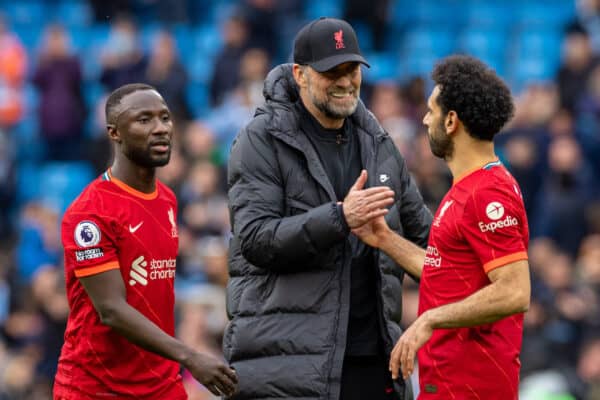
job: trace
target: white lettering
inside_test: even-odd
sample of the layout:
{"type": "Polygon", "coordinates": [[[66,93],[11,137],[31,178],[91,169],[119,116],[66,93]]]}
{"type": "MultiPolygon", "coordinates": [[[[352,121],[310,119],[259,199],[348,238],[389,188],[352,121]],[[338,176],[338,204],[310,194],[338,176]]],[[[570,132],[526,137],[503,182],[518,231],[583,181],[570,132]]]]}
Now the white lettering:
{"type": "Polygon", "coordinates": [[[426,251],[426,255],[424,261],[424,266],[427,266],[440,267],[442,262],[442,258],[439,253],[439,252],[436,247],[432,246],[428,246],[426,251]]]}
{"type": "Polygon", "coordinates": [[[489,232],[487,231],[495,232],[495,230],[518,225],[518,220],[514,217],[508,216],[503,220],[497,221],[486,224],[480,221],[478,225],[482,233],[483,232],[489,232]]]}

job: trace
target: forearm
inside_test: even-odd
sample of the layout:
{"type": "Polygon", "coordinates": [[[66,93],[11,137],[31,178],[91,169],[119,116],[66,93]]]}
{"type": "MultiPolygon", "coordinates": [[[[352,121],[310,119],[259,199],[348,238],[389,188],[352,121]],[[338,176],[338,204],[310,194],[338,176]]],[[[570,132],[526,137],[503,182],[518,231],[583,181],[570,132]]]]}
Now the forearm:
{"type": "Polygon", "coordinates": [[[390,230],[385,235],[380,244],[380,249],[406,270],[409,274],[416,278],[420,278],[425,258],[425,251],[421,248],[390,230]]]}
{"type": "Polygon", "coordinates": [[[168,334],[134,308],[127,303],[123,301],[108,308],[100,312],[102,323],[110,327],[133,343],[144,349],[168,359],[176,361],[183,364],[192,351],[188,346],[168,334]]]}
{"type": "Polygon", "coordinates": [[[301,270],[317,266],[312,264],[335,245],[343,242],[349,233],[348,229],[340,218],[335,204],[331,203],[322,205],[304,213],[292,216],[264,221],[254,220],[249,224],[241,227],[239,234],[242,253],[246,259],[258,267],[285,272],[301,270]]]}
{"type": "Polygon", "coordinates": [[[469,327],[494,322],[507,316],[517,313],[526,311],[528,306],[528,302],[525,298],[526,294],[520,293],[519,287],[512,287],[509,285],[502,285],[495,283],[491,283],[463,300],[445,305],[429,310],[422,316],[427,319],[429,324],[433,329],[444,328],[450,328],[469,327]]]}

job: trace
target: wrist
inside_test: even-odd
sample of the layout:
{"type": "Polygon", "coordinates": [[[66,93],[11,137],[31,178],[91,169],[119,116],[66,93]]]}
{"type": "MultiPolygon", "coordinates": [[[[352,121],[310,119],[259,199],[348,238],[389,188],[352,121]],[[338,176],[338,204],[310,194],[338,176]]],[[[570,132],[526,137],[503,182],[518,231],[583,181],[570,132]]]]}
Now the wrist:
{"type": "Polygon", "coordinates": [[[389,228],[382,231],[379,235],[379,245],[378,247],[383,251],[389,254],[393,249],[394,245],[393,240],[393,233],[389,228]]]}
{"type": "Polygon", "coordinates": [[[427,327],[432,330],[435,329],[435,316],[432,308],[422,314],[420,318],[423,325],[427,327]]]}
{"type": "Polygon", "coordinates": [[[350,229],[350,228],[346,219],[343,208],[343,203],[341,202],[337,202],[336,207],[344,232],[349,233],[350,229]]]}
{"type": "Polygon", "coordinates": [[[190,363],[193,358],[193,351],[185,346],[181,348],[176,357],[176,361],[180,363],[184,368],[188,368],[190,363]]]}

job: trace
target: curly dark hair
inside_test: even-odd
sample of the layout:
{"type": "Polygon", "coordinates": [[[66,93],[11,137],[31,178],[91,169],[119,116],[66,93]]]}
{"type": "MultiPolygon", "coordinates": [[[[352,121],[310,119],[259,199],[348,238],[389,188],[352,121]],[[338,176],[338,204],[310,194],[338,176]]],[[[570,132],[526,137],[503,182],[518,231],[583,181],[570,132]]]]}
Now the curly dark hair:
{"type": "Polygon", "coordinates": [[[445,58],[436,65],[432,73],[432,78],[440,90],[437,103],[441,108],[444,116],[451,110],[456,112],[471,137],[492,142],[494,136],[512,117],[514,113],[514,104],[509,88],[495,73],[482,62],[473,57],[461,55],[453,55],[445,58]]]}

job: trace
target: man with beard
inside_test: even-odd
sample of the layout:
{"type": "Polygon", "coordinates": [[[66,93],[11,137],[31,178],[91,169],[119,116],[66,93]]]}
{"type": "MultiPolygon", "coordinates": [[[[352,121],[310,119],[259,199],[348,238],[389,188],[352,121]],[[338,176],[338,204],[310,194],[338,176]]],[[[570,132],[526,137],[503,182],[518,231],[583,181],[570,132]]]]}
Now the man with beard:
{"type": "Polygon", "coordinates": [[[179,372],[181,363],[199,381],[216,395],[231,395],[235,390],[236,374],[223,363],[190,348],[174,337],[174,280],[178,243],[176,219],[177,203],[173,192],[154,177],[156,168],[169,163],[173,127],[170,111],[160,94],[151,85],[131,84],[120,87],[109,95],[106,105],[107,134],[114,145],[114,162],[107,171],[85,188],[65,213],[62,226],[67,294],[70,310],[54,388],[54,398],[66,400],[108,398],[131,399],[187,399],[179,372]]]}
{"type": "Polygon", "coordinates": [[[346,21],[323,17],[310,23],[297,34],[294,44],[294,64],[280,65],[270,72],[265,82],[265,104],[257,110],[254,118],[238,135],[232,147],[228,180],[233,236],[230,247],[227,299],[230,321],[224,336],[224,353],[239,377],[239,390],[233,399],[280,398],[324,399],[412,399],[408,385],[402,380],[392,381],[387,357],[400,334],[401,290],[404,272],[385,255],[361,242],[350,231],[373,219],[384,215],[395,231],[425,247],[431,217],[394,143],[359,99],[361,80],[361,64],[369,66],[360,51],[354,30],[346,21]]]}
{"type": "Polygon", "coordinates": [[[454,184],[442,201],[433,221],[426,252],[395,234],[381,217],[353,231],[366,243],[382,250],[414,275],[421,277],[420,288],[419,317],[403,334],[391,353],[390,367],[393,377],[399,376],[399,367],[405,379],[412,371],[415,354],[418,350],[420,399],[518,399],[518,389],[523,313],[528,308],[530,297],[529,267],[527,259],[528,225],[519,185],[500,162],[494,152],[493,138],[512,116],[514,106],[509,90],[496,74],[475,58],[453,55],[439,63],[431,75],[436,85],[428,101],[428,111],[423,120],[428,129],[431,152],[446,161],[454,177],[454,184]]]}

